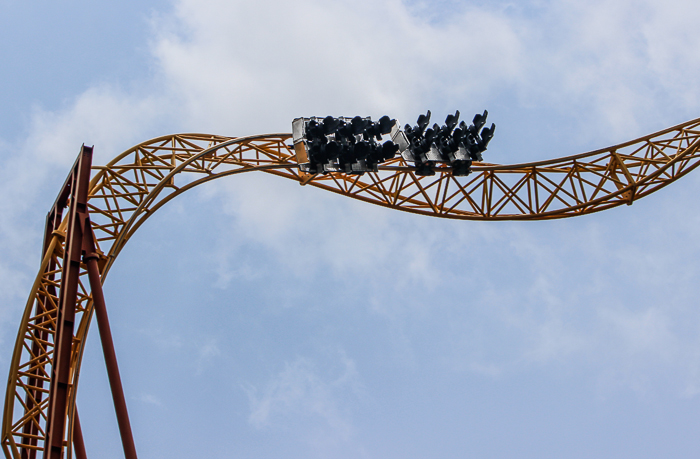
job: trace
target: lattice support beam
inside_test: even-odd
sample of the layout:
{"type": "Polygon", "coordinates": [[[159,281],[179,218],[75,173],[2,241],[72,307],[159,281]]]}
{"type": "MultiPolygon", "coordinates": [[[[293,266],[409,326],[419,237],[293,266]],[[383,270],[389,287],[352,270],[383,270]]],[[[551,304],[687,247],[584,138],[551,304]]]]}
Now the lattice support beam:
{"type": "Polygon", "coordinates": [[[104,166],[93,166],[87,194],[73,196],[72,181],[66,183],[47,222],[45,253],[22,318],[10,369],[3,418],[1,443],[6,456],[16,459],[36,459],[36,451],[68,451],[71,437],[77,441],[78,421],[74,413],[76,389],[85,340],[95,306],[87,285],[94,294],[130,237],[156,211],[182,193],[211,180],[241,173],[260,171],[384,207],[428,216],[470,220],[540,220],[578,216],[632,203],[682,177],[700,165],[700,118],[632,141],[588,153],[544,161],[512,165],[474,163],[469,177],[455,177],[449,167],[437,166],[433,177],[416,176],[414,168],[399,158],[387,162],[376,172],[354,175],[335,173],[311,175],[299,171],[289,133],[237,138],[200,134],[180,134],[153,138],[126,151],[104,166]],[[87,264],[97,265],[99,281],[89,282],[86,265],[74,248],[78,230],[93,236],[97,258],[87,264]],[[72,312],[64,301],[64,290],[73,296],[72,312]],[[54,408],[64,413],[62,422],[52,417],[54,408]],[[89,218],[75,216],[73,208],[78,206],[89,218]],[[60,213],[69,201],[71,205],[70,216],[60,213]],[[47,403],[47,383],[51,404],[47,403]]]}

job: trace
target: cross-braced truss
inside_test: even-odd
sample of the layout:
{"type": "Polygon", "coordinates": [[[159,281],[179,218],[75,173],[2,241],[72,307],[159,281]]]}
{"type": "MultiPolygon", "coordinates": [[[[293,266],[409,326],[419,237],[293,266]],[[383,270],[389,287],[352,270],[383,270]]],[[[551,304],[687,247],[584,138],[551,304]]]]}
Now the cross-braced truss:
{"type": "MultiPolygon", "coordinates": [[[[383,164],[378,172],[355,175],[340,173],[310,175],[299,172],[289,134],[236,138],[196,134],[183,134],[160,137],[131,148],[105,166],[93,166],[88,199],[88,210],[99,257],[98,264],[102,282],[123,246],[146,219],[174,197],[202,183],[224,176],[253,171],[262,171],[371,203],[409,212],[445,218],[480,220],[552,219],[586,214],[633,202],[676,180],[700,164],[700,118],[640,139],[598,151],[553,160],[517,165],[474,164],[472,174],[465,177],[454,177],[449,167],[437,166],[435,176],[418,176],[410,165],[398,158],[383,164]]],[[[28,300],[15,345],[6,395],[2,431],[2,446],[7,457],[33,459],[45,449],[48,397],[50,392],[57,314],[68,218],[62,218],[48,227],[43,260],[28,300]]],[[[84,263],[79,272],[78,293],[75,309],[75,330],[71,352],[65,430],[62,437],[66,457],[70,457],[76,425],[75,399],[81,360],[94,306],[84,263]]]]}

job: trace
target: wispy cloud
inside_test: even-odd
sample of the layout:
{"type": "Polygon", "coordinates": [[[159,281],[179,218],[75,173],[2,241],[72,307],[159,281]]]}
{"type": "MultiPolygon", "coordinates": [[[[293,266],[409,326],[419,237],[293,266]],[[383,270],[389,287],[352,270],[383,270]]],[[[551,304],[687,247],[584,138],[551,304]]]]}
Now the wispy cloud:
{"type": "Polygon", "coordinates": [[[142,393],[138,400],[146,404],[152,405],[160,407],[163,406],[163,405],[160,399],[156,396],[152,394],[142,393]]]}
{"type": "Polygon", "coordinates": [[[217,340],[213,338],[210,338],[202,344],[198,346],[197,375],[203,373],[216,357],[219,357],[222,353],[217,343],[217,340]]]}
{"type": "Polygon", "coordinates": [[[339,375],[331,376],[323,375],[313,362],[302,357],[290,362],[286,362],[283,369],[261,389],[251,386],[245,388],[249,398],[251,411],[248,420],[256,428],[273,428],[282,419],[299,418],[318,420],[336,437],[343,441],[348,439],[353,433],[352,421],[341,401],[340,393],[357,390],[359,378],[354,361],[342,355],[341,359],[342,371],[339,375]]]}

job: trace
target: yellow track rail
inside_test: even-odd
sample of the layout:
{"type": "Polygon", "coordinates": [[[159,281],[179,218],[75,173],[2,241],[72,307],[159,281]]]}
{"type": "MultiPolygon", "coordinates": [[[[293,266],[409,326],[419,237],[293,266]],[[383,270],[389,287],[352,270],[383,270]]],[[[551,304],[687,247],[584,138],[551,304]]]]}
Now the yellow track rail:
{"type": "MultiPolygon", "coordinates": [[[[237,138],[198,134],[183,134],[160,137],[135,146],[120,155],[105,166],[95,166],[90,186],[89,209],[93,228],[101,254],[100,269],[103,282],[112,264],[130,237],[151,214],[176,196],[204,182],[228,175],[254,171],[266,172],[367,202],[414,213],[439,217],[472,220],[537,220],[569,217],[603,210],[623,204],[630,204],[683,176],[700,164],[700,118],[639,139],[597,151],[553,160],[514,165],[475,163],[472,174],[466,177],[453,177],[449,167],[436,167],[436,176],[423,177],[415,175],[413,168],[399,158],[386,162],[377,172],[356,176],[339,173],[308,175],[299,172],[289,134],[282,134],[237,138]]],[[[53,342],[66,227],[64,222],[52,236],[25,308],[12,358],[6,395],[2,428],[2,446],[7,458],[30,457],[29,451],[43,451],[48,388],[53,360],[53,342]],[[42,388],[35,381],[43,381],[42,388]]],[[[76,329],[72,352],[65,457],[71,457],[72,424],[80,366],[93,308],[86,275],[83,270],[76,307],[76,329]]]]}

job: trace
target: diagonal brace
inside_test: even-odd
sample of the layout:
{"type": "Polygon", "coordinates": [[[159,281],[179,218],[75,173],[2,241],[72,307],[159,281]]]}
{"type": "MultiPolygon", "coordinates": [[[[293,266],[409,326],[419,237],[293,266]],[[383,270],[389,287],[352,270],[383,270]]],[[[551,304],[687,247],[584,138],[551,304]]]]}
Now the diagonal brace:
{"type": "Polygon", "coordinates": [[[85,254],[83,258],[86,265],[100,337],[116,414],[124,452],[126,459],[137,459],[136,451],[121,380],[104,298],[98,264],[99,255],[95,247],[94,236],[90,227],[89,219],[87,219],[84,243],[85,254]]]}

